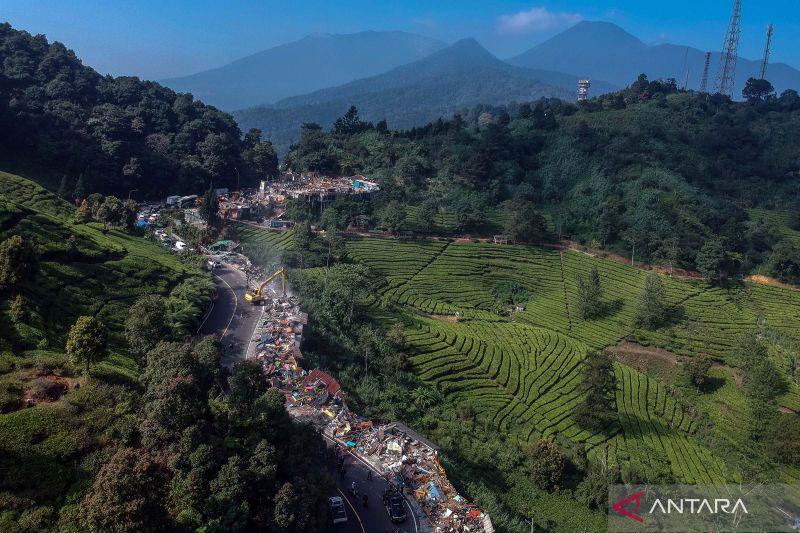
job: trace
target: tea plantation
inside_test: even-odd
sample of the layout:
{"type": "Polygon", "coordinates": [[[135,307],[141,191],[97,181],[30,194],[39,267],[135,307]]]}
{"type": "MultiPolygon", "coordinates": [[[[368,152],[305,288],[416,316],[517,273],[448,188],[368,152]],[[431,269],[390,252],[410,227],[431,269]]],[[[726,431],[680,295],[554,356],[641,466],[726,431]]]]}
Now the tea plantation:
{"type": "MultiPolygon", "coordinates": [[[[606,452],[612,460],[645,449],[667,458],[675,478],[690,484],[740,480],[736,467],[708,446],[708,429],[702,437],[698,425],[700,411],[714,423],[712,433],[717,448],[744,449],[747,445],[742,433],[727,426],[732,423],[742,425],[745,399],[726,363],[738,334],[759,329],[770,345],[771,358],[788,374],[787,355],[800,340],[800,292],[751,283],[734,283],[726,287],[662,277],[669,312],[666,323],[653,331],[635,326],[636,306],[648,273],[618,263],[577,252],[532,247],[436,241],[402,241],[371,238],[348,239],[348,257],[364,264],[386,277],[378,298],[381,320],[392,314],[405,325],[410,362],[419,378],[431,384],[448,397],[471,408],[498,430],[522,441],[557,435],[585,445],[591,456],[606,452]],[[609,348],[623,340],[662,348],[674,353],[675,362],[705,352],[722,365],[712,373],[722,386],[702,396],[698,406],[674,394],[672,387],[621,363],[614,363],[617,382],[616,405],[620,424],[594,435],[578,427],[571,417],[579,400],[580,363],[589,351],[609,348]],[[592,267],[597,267],[603,286],[602,311],[598,319],[579,319],[577,277],[586,276],[592,267]],[[497,294],[510,285],[521,288],[531,297],[518,307],[499,300],[497,294]]],[[[800,388],[789,378],[789,391],[778,400],[783,408],[797,410],[800,388]]]]}

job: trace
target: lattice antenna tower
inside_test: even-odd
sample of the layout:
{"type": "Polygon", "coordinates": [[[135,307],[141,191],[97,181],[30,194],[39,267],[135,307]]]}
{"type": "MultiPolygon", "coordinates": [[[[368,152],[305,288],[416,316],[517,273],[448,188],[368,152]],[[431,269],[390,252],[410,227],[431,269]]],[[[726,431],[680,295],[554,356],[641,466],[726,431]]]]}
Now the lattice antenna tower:
{"type": "Polygon", "coordinates": [[[711,56],[711,52],[706,52],[703,73],[701,80],[700,87],[699,89],[702,94],[707,92],[709,72],[710,62],[711,56]]]}
{"type": "Polygon", "coordinates": [[[764,51],[763,56],[761,62],[760,75],[760,79],[765,79],[771,48],[771,44],[773,32],[773,25],[769,24],[767,29],[766,42],[764,51]]]}
{"type": "Polygon", "coordinates": [[[577,101],[584,101],[588,99],[591,83],[589,79],[582,79],[578,81],[578,86],[577,101]]]}
{"type": "Polygon", "coordinates": [[[722,59],[717,75],[714,92],[731,97],[734,89],[736,64],[737,60],[740,35],[741,0],[735,0],[728,30],[723,44],[722,59]]]}

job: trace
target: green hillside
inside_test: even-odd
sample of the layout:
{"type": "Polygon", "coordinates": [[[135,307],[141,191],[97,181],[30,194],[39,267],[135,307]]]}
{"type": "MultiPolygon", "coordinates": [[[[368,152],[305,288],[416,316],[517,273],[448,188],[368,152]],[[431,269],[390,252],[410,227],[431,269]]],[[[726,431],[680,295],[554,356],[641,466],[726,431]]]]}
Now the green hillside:
{"type": "MultiPolygon", "coordinates": [[[[751,405],[732,354],[742,333],[758,331],[768,346],[771,361],[788,382],[787,391],[776,400],[781,409],[796,411],[799,388],[791,361],[800,340],[800,292],[750,283],[733,283],[723,287],[663,277],[669,320],[654,331],[635,325],[635,308],[648,273],[615,262],[572,251],[563,252],[532,247],[434,241],[408,242],[375,238],[349,239],[347,245],[349,259],[368,266],[385,279],[368,312],[387,329],[399,321],[404,326],[409,362],[416,377],[436,390],[457,409],[473,411],[485,430],[524,447],[542,437],[585,447],[591,460],[606,458],[623,470],[654,453],[663,458],[676,483],[735,482],[751,478],[794,480],[798,475],[794,467],[769,464],[761,444],[755,446],[747,429],[753,424],[751,405]],[[605,349],[621,353],[613,368],[617,379],[616,403],[619,425],[602,432],[588,432],[573,421],[573,411],[582,398],[579,387],[581,363],[589,351],[605,349]],[[577,316],[578,294],[576,279],[597,267],[604,291],[603,312],[599,318],[583,320],[577,316]],[[710,373],[712,386],[701,392],[681,384],[685,365],[704,352],[719,363],[710,373]],[[523,287],[531,297],[522,310],[505,315],[497,291],[511,285],[523,287]],[[645,354],[625,359],[631,345],[645,354]]],[[[448,428],[423,416],[417,423],[445,443],[453,443],[447,451],[470,463],[474,445],[451,440],[448,428]]],[[[553,517],[567,532],[570,519],[539,505],[536,511],[553,517]]],[[[515,496],[504,499],[513,509],[515,496]]],[[[775,406],[770,417],[795,415],[779,415],[775,406]]]]}
{"type": "Polygon", "coordinates": [[[138,387],[140,362],[129,352],[121,332],[130,307],[139,295],[152,294],[167,296],[179,285],[188,283],[197,288],[196,300],[184,303],[198,314],[209,298],[209,283],[205,275],[181,263],[174,254],[143,238],[112,229],[105,234],[99,224],[79,225],[72,223],[75,208],[28,179],[0,171],[0,243],[15,234],[34,241],[39,258],[38,272],[15,288],[24,300],[27,317],[20,320],[11,318],[9,292],[4,292],[0,304],[0,413],[0,444],[0,495],[0,531],[23,531],[21,524],[44,531],[58,521],[58,512],[75,513],[75,505],[108,455],[106,447],[130,431],[135,422],[134,395],[138,387]],[[63,353],[67,330],[81,314],[98,317],[110,330],[110,355],[93,368],[90,382],[63,353]],[[57,381],[68,386],[78,382],[82,387],[56,399],[37,401],[36,407],[22,410],[22,397],[28,397],[46,380],[57,381]]]}

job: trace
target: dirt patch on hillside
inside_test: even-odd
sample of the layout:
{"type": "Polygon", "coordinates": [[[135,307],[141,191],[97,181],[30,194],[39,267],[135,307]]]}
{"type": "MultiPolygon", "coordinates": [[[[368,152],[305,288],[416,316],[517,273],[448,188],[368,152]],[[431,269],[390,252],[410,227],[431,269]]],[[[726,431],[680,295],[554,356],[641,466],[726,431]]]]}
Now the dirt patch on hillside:
{"type": "Polygon", "coordinates": [[[622,341],[616,345],[606,348],[606,352],[610,354],[619,362],[666,384],[674,382],[675,371],[678,361],[677,355],[667,350],[655,347],[642,345],[628,341],[622,341]]]}
{"type": "Polygon", "coordinates": [[[437,314],[419,313],[428,318],[436,320],[455,323],[458,322],[459,317],[455,315],[443,315],[437,314]]]}
{"type": "Polygon", "coordinates": [[[613,354],[616,358],[629,366],[633,366],[630,361],[656,361],[662,364],[674,367],[678,361],[677,355],[667,350],[651,346],[645,346],[629,341],[624,340],[616,345],[606,348],[606,351],[613,354]]]}
{"type": "Polygon", "coordinates": [[[772,286],[789,289],[799,290],[800,286],[796,285],[789,284],[781,282],[775,278],[767,276],[761,275],[751,275],[744,278],[746,282],[747,281],[772,286]]]}
{"type": "Polygon", "coordinates": [[[787,407],[783,406],[779,406],[778,409],[779,412],[785,414],[795,414],[797,413],[793,410],[787,407]]]}
{"type": "Polygon", "coordinates": [[[74,383],[79,383],[78,379],[70,379],[51,373],[47,373],[36,377],[25,385],[19,404],[20,408],[26,408],[32,404],[43,403],[52,403],[58,401],[62,396],[68,392],[74,383]]]}

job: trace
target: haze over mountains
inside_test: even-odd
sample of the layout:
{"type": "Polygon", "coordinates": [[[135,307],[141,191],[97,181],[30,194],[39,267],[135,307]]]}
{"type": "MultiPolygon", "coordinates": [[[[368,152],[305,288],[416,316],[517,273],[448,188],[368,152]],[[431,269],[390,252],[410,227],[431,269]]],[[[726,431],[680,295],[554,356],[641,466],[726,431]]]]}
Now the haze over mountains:
{"type": "MultiPolygon", "coordinates": [[[[478,104],[498,105],[516,101],[530,101],[545,97],[556,97],[566,100],[574,99],[574,89],[578,78],[567,74],[515,67],[496,58],[473,39],[463,39],[450,46],[416,62],[401,66],[383,74],[353,81],[343,85],[285,99],[271,106],[264,106],[233,112],[243,130],[257,126],[281,153],[298,137],[300,125],[304,122],[316,122],[327,128],[352,105],[357,105],[362,119],[375,122],[385,118],[392,128],[411,128],[478,104]]],[[[614,89],[611,85],[598,81],[598,87],[607,92],[614,89]]]]}
{"type": "Polygon", "coordinates": [[[235,61],[219,68],[198,73],[189,76],[162,80],[163,84],[179,92],[189,92],[206,103],[228,110],[275,102],[279,99],[308,92],[384,72],[399,65],[415,61],[447,46],[444,42],[418,35],[397,31],[378,32],[366,31],[352,34],[311,34],[297,41],[278,46],[235,61]]]}
{"type": "MultiPolygon", "coordinates": [[[[214,70],[164,81],[170,88],[191,93],[203,101],[233,112],[243,130],[258,126],[282,154],[297,137],[302,122],[316,122],[327,128],[352,105],[358,106],[362,119],[375,122],[385,118],[391,128],[410,128],[479,104],[497,105],[553,97],[574,101],[579,78],[592,79],[591,97],[626,87],[642,72],[652,79],[675,78],[680,86],[698,90],[706,51],[670,44],[650,46],[613,23],[584,21],[506,61],[500,60],[473,39],[462,39],[449,47],[440,41],[405,32],[365,32],[343,35],[317,34],[261,52],[214,70]]],[[[767,77],[779,93],[788,88],[800,88],[800,72],[786,64],[770,64],[767,77]]],[[[759,61],[738,59],[734,98],[739,98],[747,78],[758,77],[759,61]]],[[[708,88],[712,90],[720,54],[712,54],[708,88]]]]}
{"type": "MultiPolygon", "coordinates": [[[[507,60],[511,64],[522,67],[574,72],[593,79],[602,79],[619,86],[628,86],[639,73],[646,73],[650,79],[674,77],[681,88],[685,82],[687,67],[689,72],[687,89],[698,89],[703,70],[706,52],[695,48],[672,44],[649,46],[620,27],[611,23],[583,21],[543,43],[507,60]]],[[[778,93],[790,88],[800,89],[800,71],[784,63],[773,63],[768,66],[767,77],[778,93]]],[[[739,99],[746,80],[751,77],[759,77],[760,62],[741,58],[737,60],[735,98],[739,99]]],[[[715,51],[712,55],[709,73],[709,91],[713,88],[714,79],[720,60],[720,53],[715,51]]]]}

